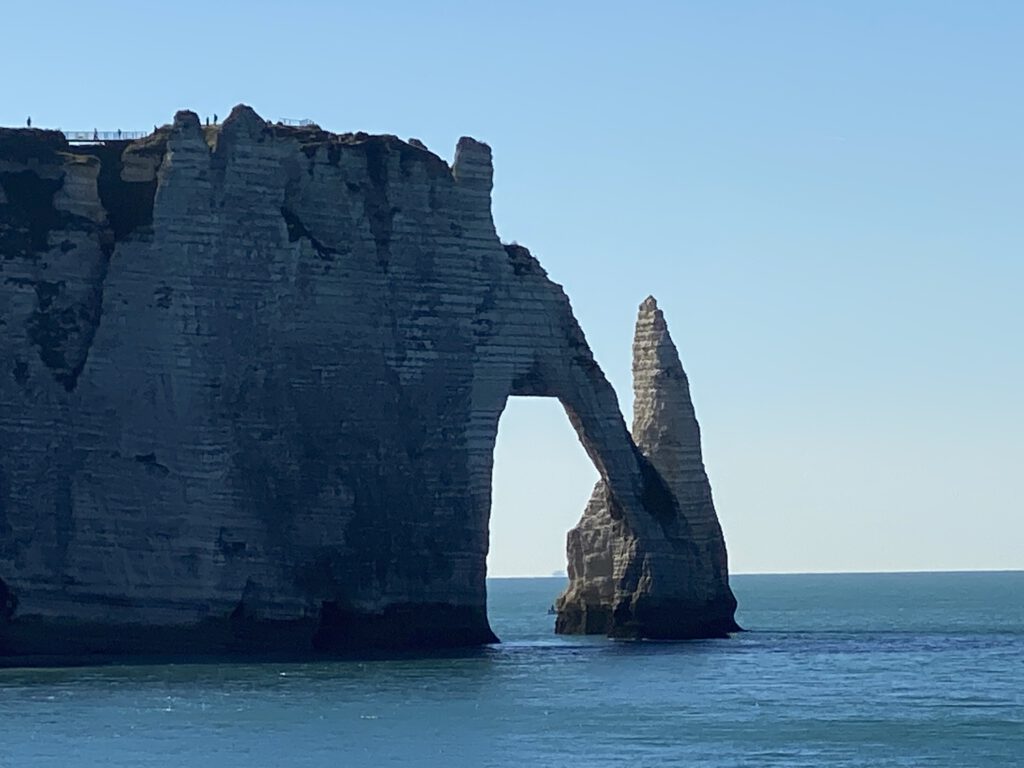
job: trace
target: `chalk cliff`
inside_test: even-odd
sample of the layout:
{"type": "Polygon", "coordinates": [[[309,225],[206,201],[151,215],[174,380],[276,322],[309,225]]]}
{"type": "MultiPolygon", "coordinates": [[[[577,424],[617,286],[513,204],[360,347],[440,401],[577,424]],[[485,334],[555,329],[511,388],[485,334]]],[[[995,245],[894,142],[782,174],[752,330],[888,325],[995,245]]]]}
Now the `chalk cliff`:
{"type": "Polygon", "coordinates": [[[558,397],[603,480],[570,544],[573,584],[560,601],[559,631],[659,637],[717,636],[734,627],[721,534],[714,519],[685,380],[668,382],[679,363],[656,310],[638,358],[637,395],[650,423],[632,438],[564,294],[524,247],[499,243],[491,216],[492,154],[486,145],[464,137],[450,166],[415,141],[270,124],[247,107],[237,107],[220,127],[204,128],[190,111],[141,141],[70,146],[59,132],[0,129],[0,659],[98,654],[302,652],[371,647],[434,647],[489,643],[485,582],[493,450],[500,414],[511,395],[558,397]]]}

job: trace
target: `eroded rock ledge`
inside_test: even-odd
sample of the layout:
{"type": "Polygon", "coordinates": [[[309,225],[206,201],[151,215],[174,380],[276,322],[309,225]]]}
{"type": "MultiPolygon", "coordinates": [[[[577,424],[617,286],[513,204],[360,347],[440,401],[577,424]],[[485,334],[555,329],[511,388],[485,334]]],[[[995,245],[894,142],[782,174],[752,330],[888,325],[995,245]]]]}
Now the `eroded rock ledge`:
{"type": "Polygon", "coordinates": [[[302,654],[364,648],[461,646],[494,641],[486,616],[485,574],[493,449],[499,417],[510,394],[557,397],[603,478],[581,524],[570,536],[571,587],[560,600],[559,631],[650,637],[717,636],[734,628],[722,537],[714,516],[682,368],[655,308],[637,354],[637,410],[649,420],[628,433],[613,392],[592,355],[565,295],[524,247],[499,243],[491,216],[492,163],[488,145],[464,137],[451,167],[416,141],[270,124],[242,105],[220,126],[207,128],[189,111],[142,141],[69,146],[61,133],[0,129],[0,661],[154,653],[178,656],[279,651],[302,654]]]}

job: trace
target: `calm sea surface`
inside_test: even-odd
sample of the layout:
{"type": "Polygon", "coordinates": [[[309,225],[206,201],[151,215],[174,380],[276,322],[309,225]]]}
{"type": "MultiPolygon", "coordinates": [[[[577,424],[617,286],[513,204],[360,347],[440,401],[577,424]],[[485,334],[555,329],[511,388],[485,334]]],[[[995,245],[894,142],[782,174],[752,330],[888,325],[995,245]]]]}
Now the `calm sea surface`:
{"type": "Polygon", "coordinates": [[[630,643],[554,636],[547,609],[564,579],[495,580],[490,582],[492,623],[504,644],[450,659],[304,664],[127,666],[46,670],[0,670],[0,766],[246,766],[698,766],[949,766],[959,768],[1024,765],[1024,572],[932,574],[737,576],[732,579],[741,607],[739,621],[751,631],[730,640],[680,643],[630,643]]]}

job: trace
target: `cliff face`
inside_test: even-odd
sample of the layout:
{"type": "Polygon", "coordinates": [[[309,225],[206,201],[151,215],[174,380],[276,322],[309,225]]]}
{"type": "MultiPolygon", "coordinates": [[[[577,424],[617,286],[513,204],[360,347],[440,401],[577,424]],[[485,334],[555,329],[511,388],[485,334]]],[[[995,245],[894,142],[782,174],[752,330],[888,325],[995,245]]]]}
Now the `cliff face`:
{"type": "Polygon", "coordinates": [[[143,141],[69,147],[60,133],[0,129],[0,651],[0,656],[334,649],[353,647],[465,645],[493,641],[486,617],[485,573],[493,450],[499,417],[510,394],[558,397],[606,484],[600,558],[613,551],[607,586],[562,600],[563,611],[586,613],[599,598],[612,617],[601,628],[560,623],[562,630],[644,635],[660,626],[622,596],[663,594],[667,599],[694,582],[676,568],[704,567],[705,554],[678,555],[681,517],[652,459],[639,454],[623,422],[614,393],[595,362],[564,294],[523,247],[500,245],[490,216],[491,154],[487,145],[462,138],[452,167],[420,146],[388,136],[346,135],[268,124],[247,107],[237,107],[219,129],[206,129],[187,111],[143,141]]]}

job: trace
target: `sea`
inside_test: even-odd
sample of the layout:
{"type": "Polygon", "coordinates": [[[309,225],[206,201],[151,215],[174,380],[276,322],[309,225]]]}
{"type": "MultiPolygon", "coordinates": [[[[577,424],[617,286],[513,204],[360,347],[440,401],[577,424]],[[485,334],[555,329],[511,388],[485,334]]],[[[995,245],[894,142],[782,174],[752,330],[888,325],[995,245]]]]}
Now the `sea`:
{"type": "Polygon", "coordinates": [[[869,766],[970,768],[1024,766],[1024,572],[811,575],[738,575],[731,579],[740,605],[738,620],[748,631],[729,639],[685,642],[634,642],[554,635],[549,606],[566,582],[560,578],[489,580],[490,617],[502,644],[440,657],[310,663],[127,665],[76,668],[0,670],[0,767],[81,766],[255,768],[262,766],[481,766],[525,768],[536,766],[869,766]]]}

